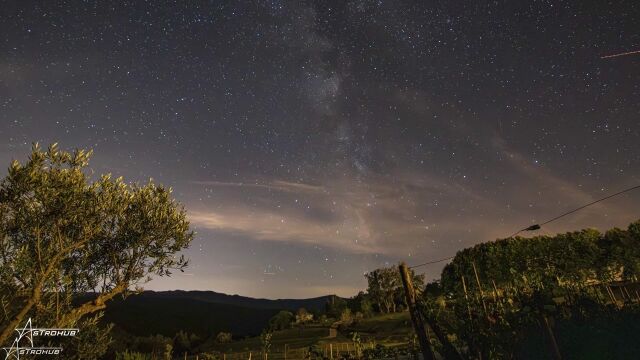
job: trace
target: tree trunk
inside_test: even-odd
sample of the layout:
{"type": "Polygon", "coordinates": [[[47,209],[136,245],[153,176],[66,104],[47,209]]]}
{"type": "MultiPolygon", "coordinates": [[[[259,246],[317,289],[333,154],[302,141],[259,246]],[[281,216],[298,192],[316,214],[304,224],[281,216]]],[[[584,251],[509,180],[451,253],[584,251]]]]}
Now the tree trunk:
{"type": "Polygon", "coordinates": [[[42,294],[42,290],[47,280],[62,257],[63,253],[59,253],[58,255],[54,256],[43,273],[40,279],[34,287],[31,296],[24,305],[21,310],[7,325],[0,334],[0,344],[4,344],[15,329],[34,306],[38,304],[42,294]]]}
{"type": "Polygon", "coordinates": [[[126,284],[123,283],[119,284],[110,291],[99,295],[96,299],[86,302],[72,310],[60,319],[56,325],[59,327],[66,326],[71,326],[74,324],[83,316],[106,308],[106,302],[126,290],[127,288],[126,284]]]}
{"type": "Polygon", "coordinates": [[[15,330],[18,325],[22,322],[24,318],[34,306],[38,303],[40,299],[41,293],[40,289],[34,289],[33,295],[25,304],[22,309],[7,325],[0,334],[0,344],[5,344],[10,336],[15,330]]]}

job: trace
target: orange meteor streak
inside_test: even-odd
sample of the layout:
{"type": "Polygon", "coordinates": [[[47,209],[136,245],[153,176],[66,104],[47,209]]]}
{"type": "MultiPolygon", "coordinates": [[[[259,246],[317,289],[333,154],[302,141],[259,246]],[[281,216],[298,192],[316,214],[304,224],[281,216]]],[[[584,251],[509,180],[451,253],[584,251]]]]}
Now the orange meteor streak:
{"type": "Polygon", "coordinates": [[[640,52],[640,50],[637,50],[633,51],[627,52],[615,54],[604,56],[601,57],[601,59],[604,59],[617,57],[630,55],[635,54],[639,54],[640,52]]]}

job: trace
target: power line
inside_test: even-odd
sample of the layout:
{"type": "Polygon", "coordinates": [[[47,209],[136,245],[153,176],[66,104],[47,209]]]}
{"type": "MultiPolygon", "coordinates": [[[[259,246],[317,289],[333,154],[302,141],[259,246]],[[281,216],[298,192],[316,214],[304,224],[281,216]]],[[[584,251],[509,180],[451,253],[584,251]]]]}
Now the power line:
{"type": "Polygon", "coordinates": [[[410,268],[415,268],[431,264],[437,263],[448,260],[453,259],[455,256],[456,255],[452,256],[436,260],[434,260],[409,267],[410,268]]]}
{"type": "MultiPolygon", "coordinates": [[[[528,227],[522,229],[509,236],[508,238],[511,238],[515,236],[524,231],[532,231],[540,229],[543,226],[571,214],[590,206],[608,199],[636,189],[640,188],[640,184],[635,186],[631,187],[607,196],[596,200],[564,213],[539,224],[535,224],[528,227]]],[[[427,265],[441,262],[452,259],[456,256],[456,255],[444,258],[430,261],[409,267],[410,268],[415,268],[427,265]]]]}
{"type": "Polygon", "coordinates": [[[587,207],[608,199],[636,189],[640,188],[640,184],[635,186],[631,187],[618,192],[599,199],[562,214],[555,217],[540,224],[536,224],[521,230],[508,237],[512,237],[524,231],[528,231],[540,229],[542,226],[550,223],[570,214],[574,213],[587,207]]]}

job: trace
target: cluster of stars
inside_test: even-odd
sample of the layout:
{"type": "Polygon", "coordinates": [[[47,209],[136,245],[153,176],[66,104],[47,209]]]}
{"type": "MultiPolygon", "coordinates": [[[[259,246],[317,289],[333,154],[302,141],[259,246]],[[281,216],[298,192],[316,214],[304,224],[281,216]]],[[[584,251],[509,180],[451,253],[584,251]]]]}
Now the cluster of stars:
{"type": "MultiPolygon", "coordinates": [[[[0,162],[24,158],[32,141],[60,143],[62,147],[93,148],[96,154],[92,165],[96,172],[110,172],[141,183],[151,177],[176,189],[175,195],[189,210],[199,235],[187,255],[193,257],[194,277],[153,282],[157,288],[200,287],[271,297],[320,295],[333,287],[346,295],[364,286],[363,272],[405,259],[442,258],[463,247],[509,234],[513,228],[584,201],[594,195],[640,180],[640,88],[638,56],[601,58],[640,43],[636,22],[640,6],[576,1],[542,1],[526,3],[405,3],[378,1],[285,2],[273,0],[159,4],[146,2],[10,4],[0,26],[0,142],[0,162]]],[[[606,220],[594,212],[567,224],[568,230],[583,226],[622,226],[634,217],[633,201],[624,199],[602,210],[606,220]]]]}

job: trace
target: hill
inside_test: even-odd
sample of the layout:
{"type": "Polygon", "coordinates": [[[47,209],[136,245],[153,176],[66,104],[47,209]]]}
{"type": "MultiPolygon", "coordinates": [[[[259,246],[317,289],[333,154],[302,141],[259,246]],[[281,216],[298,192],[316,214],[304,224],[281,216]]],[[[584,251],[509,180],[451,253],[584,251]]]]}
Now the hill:
{"type": "Polygon", "coordinates": [[[156,298],[189,299],[213,303],[234,305],[262,309],[271,309],[295,311],[300,308],[304,308],[308,310],[324,310],[326,302],[330,300],[333,295],[304,299],[276,299],[276,300],[248,297],[237,295],[231,295],[209,291],[195,291],[173,290],[171,291],[162,291],[158,292],[152,291],[144,291],[141,295],[146,298],[156,298]]]}
{"type": "Polygon", "coordinates": [[[104,321],[114,323],[118,329],[132,335],[145,336],[158,334],[172,336],[182,329],[202,337],[207,337],[222,331],[230,332],[236,336],[253,336],[259,334],[268,324],[269,319],[280,310],[294,311],[302,307],[311,310],[322,310],[330,296],[307,299],[261,299],[218,293],[211,291],[186,291],[177,290],[160,292],[148,291],[111,302],[105,312],[104,321]]]}

